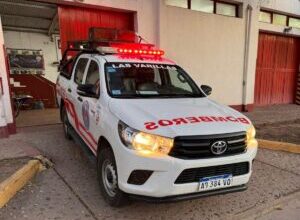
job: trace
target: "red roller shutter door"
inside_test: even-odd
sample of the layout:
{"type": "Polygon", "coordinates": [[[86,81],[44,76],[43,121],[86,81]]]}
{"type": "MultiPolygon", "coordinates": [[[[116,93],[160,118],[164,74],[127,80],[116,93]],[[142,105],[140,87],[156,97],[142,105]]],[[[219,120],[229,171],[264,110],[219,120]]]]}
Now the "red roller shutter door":
{"type": "Polygon", "coordinates": [[[59,20],[61,41],[62,53],[65,49],[68,41],[78,40],[82,40],[87,39],[88,35],[88,29],[91,27],[98,27],[113,28],[130,30],[134,30],[134,18],[133,13],[127,12],[121,12],[102,10],[97,9],[83,8],[67,6],[59,6],[58,9],[59,20]]]}
{"type": "Polygon", "coordinates": [[[286,104],[295,102],[296,86],[296,79],[299,67],[299,50],[300,48],[299,39],[290,37],[268,34],[264,33],[260,33],[259,39],[258,50],[255,85],[255,95],[254,100],[256,105],[286,104]]]}

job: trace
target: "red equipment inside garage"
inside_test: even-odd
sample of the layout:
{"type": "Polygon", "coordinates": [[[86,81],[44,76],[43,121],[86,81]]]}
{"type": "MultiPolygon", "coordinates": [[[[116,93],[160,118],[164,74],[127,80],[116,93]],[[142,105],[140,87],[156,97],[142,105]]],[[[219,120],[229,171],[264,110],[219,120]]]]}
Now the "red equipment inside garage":
{"type": "Polygon", "coordinates": [[[113,28],[127,30],[134,30],[134,18],[133,13],[126,12],[106,11],[108,10],[91,9],[66,6],[59,6],[58,10],[60,29],[61,43],[62,53],[67,47],[67,42],[70,41],[81,40],[88,39],[88,31],[90,27],[94,27],[113,28]]]}

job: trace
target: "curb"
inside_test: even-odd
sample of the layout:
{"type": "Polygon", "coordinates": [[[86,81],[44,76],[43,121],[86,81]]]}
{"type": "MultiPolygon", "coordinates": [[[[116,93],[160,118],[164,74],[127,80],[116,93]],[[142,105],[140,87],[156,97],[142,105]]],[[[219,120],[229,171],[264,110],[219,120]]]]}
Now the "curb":
{"type": "Polygon", "coordinates": [[[38,156],[33,158],[26,164],[9,177],[7,179],[0,183],[0,209],[12,198],[13,198],[16,193],[23,187],[25,186],[28,181],[32,178],[39,172],[45,169],[46,169],[45,164],[45,162],[47,166],[47,159],[41,156],[38,156]]]}
{"type": "Polygon", "coordinates": [[[300,145],[290,143],[274,141],[259,139],[258,140],[258,145],[261,149],[262,148],[273,150],[282,151],[293,153],[300,154],[300,145]]]}

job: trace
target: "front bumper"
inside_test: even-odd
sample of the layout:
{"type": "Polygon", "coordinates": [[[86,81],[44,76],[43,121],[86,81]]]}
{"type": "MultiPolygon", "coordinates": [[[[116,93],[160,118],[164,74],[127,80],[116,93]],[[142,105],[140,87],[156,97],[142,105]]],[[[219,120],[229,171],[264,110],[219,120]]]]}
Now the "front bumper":
{"type": "Polygon", "coordinates": [[[126,152],[120,152],[119,157],[117,155],[118,179],[119,188],[123,191],[129,194],[133,194],[135,197],[146,198],[146,200],[152,200],[159,197],[161,201],[166,200],[179,200],[218,194],[225,192],[244,190],[245,186],[248,182],[251,175],[252,166],[252,162],[257,152],[257,147],[246,150],[248,151],[238,155],[204,159],[192,160],[185,160],[167,156],[140,155],[137,152],[125,149],[126,152]],[[237,163],[242,162],[249,162],[249,173],[233,177],[233,182],[230,188],[223,188],[212,191],[203,191],[199,192],[199,183],[195,182],[182,184],[174,184],[177,178],[183,170],[192,168],[207,167],[237,163]],[[133,170],[149,170],[154,171],[147,181],[142,185],[127,184],[127,182],[130,175],[133,170]]]}
{"type": "Polygon", "coordinates": [[[172,202],[176,202],[181,201],[194,199],[206,197],[211,196],[224,194],[243,191],[247,189],[247,186],[245,185],[239,185],[241,186],[237,186],[225,188],[214,190],[207,191],[195,193],[185,194],[172,196],[160,197],[154,197],[135,195],[131,194],[130,197],[131,198],[138,200],[142,200],[148,202],[159,203],[172,202]]]}

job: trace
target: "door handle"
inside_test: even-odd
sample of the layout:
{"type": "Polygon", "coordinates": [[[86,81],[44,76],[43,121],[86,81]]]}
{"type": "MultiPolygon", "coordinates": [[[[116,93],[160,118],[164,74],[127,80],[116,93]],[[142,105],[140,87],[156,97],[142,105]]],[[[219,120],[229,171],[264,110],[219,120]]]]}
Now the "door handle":
{"type": "Polygon", "coordinates": [[[70,94],[72,91],[69,87],[67,90],[70,94]]]}
{"type": "Polygon", "coordinates": [[[84,100],[79,96],[77,97],[78,101],[82,102],[84,100]]]}

